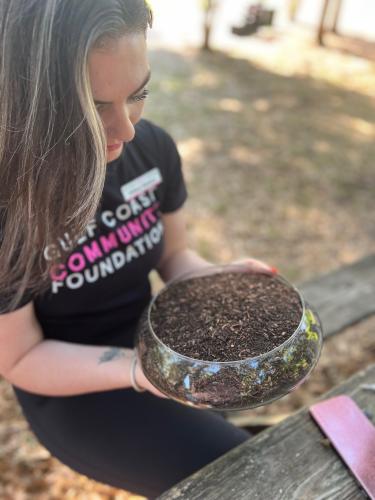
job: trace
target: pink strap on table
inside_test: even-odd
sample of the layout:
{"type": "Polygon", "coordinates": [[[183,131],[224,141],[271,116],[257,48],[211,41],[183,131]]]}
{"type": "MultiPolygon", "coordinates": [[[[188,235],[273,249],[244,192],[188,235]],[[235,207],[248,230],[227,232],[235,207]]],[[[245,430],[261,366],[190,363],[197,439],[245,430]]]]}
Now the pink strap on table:
{"type": "Polygon", "coordinates": [[[311,415],[328,438],[338,453],[347,465],[372,500],[375,500],[375,428],[354,401],[349,396],[341,395],[313,405],[309,409],[311,415]]]}

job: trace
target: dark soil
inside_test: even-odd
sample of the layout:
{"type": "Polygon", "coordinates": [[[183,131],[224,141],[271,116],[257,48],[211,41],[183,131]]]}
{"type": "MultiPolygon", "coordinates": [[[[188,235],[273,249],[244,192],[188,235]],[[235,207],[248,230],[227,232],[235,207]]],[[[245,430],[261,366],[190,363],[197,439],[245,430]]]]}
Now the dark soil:
{"type": "Polygon", "coordinates": [[[302,315],[302,306],[298,294],[291,288],[273,276],[243,272],[223,272],[177,282],[165,289],[156,299],[151,311],[151,323],[155,333],[168,347],[181,354],[197,359],[209,361],[233,361],[255,356],[267,352],[280,345],[291,336],[300,323],[302,315]]]}

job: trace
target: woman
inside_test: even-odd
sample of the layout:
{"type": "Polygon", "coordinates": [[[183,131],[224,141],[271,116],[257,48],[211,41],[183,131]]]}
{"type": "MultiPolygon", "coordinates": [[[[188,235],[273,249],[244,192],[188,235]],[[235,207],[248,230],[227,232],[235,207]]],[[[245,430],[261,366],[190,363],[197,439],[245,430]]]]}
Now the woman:
{"type": "MultiPolygon", "coordinates": [[[[152,498],[248,438],[250,434],[229,424],[220,415],[184,406],[164,397],[145,377],[133,346],[134,328],[151,295],[148,273],[155,268],[164,281],[209,263],[188,248],[182,206],[187,196],[179,155],[169,134],[149,121],[141,119],[150,73],[146,49],[146,32],[153,19],[144,0],[1,0],[1,127],[0,131],[1,205],[1,245],[0,374],[11,383],[24,414],[37,438],[52,454],[73,469],[96,480],[152,498]]],[[[247,263],[249,270],[271,272],[267,265],[250,258],[247,263]]]]}

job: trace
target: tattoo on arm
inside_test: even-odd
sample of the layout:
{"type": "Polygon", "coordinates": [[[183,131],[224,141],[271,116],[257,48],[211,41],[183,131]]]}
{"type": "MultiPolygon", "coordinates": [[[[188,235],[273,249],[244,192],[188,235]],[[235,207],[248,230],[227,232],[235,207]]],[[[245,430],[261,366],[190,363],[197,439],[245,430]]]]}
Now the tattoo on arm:
{"type": "Polygon", "coordinates": [[[103,363],[117,359],[124,357],[125,357],[125,352],[123,349],[114,347],[110,348],[103,352],[99,359],[99,364],[103,363]]]}

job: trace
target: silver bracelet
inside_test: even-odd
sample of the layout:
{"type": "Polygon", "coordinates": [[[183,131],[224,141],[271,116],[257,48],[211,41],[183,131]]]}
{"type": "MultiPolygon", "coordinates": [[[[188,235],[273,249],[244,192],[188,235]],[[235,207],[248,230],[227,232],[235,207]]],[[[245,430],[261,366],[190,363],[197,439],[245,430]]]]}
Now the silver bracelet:
{"type": "Polygon", "coordinates": [[[133,351],[133,357],[131,365],[130,376],[132,386],[136,392],[145,392],[146,390],[138,385],[135,379],[135,372],[137,360],[137,356],[136,351],[133,351]]]}

